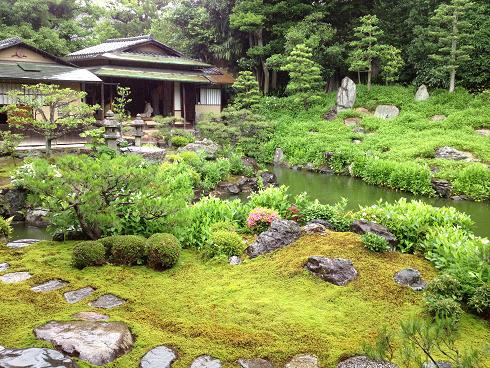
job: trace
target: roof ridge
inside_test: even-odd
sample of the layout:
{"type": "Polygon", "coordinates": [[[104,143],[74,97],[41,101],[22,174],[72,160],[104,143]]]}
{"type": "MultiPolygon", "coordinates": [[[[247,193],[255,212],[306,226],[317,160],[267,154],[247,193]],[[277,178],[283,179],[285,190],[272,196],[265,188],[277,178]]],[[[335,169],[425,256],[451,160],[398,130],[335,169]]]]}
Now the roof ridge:
{"type": "Polygon", "coordinates": [[[23,41],[20,37],[16,36],[8,38],[1,40],[0,41],[0,45],[8,44],[13,43],[23,42],[23,41]]]}
{"type": "Polygon", "coordinates": [[[146,35],[142,35],[138,36],[121,38],[117,38],[107,39],[104,43],[123,42],[128,41],[147,40],[152,40],[154,39],[152,35],[150,34],[146,35]]]}

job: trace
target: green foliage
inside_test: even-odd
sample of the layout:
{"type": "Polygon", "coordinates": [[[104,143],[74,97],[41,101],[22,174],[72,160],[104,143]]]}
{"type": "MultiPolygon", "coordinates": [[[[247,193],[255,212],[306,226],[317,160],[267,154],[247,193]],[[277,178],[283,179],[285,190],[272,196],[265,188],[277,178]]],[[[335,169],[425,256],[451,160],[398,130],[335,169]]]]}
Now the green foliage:
{"type": "Polygon", "coordinates": [[[182,147],[192,142],[193,141],[184,136],[179,135],[175,135],[171,137],[170,142],[173,147],[182,147]]]}
{"type": "Polygon", "coordinates": [[[8,240],[12,233],[13,229],[11,225],[11,223],[13,219],[12,217],[6,219],[0,216],[0,240],[8,240]]]}
{"type": "Polygon", "coordinates": [[[364,246],[369,250],[373,252],[385,252],[390,250],[390,246],[387,240],[383,237],[379,235],[372,233],[367,232],[369,233],[366,233],[361,236],[364,246]]]}
{"type": "Polygon", "coordinates": [[[203,255],[207,258],[225,257],[238,256],[244,251],[245,244],[242,238],[236,231],[226,230],[227,229],[215,230],[213,229],[210,234],[209,238],[207,242],[202,249],[203,255]]]}
{"type": "Polygon", "coordinates": [[[72,262],[73,266],[79,269],[82,269],[89,266],[99,266],[105,264],[107,261],[106,257],[105,248],[103,244],[99,241],[84,241],[75,245],[73,249],[72,256],[72,262]]]}
{"type": "Polygon", "coordinates": [[[186,165],[181,166],[177,163],[159,166],[145,162],[142,158],[134,155],[110,157],[106,155],[97,157],[65,155],[58,158],[52,163],[42,159],[35,159],[19,168],[12,183],[29,190],[31,203],[49,210],[50,221],[53,225],[53,230],[64,232],[70,229],[79,229],[92,239],[97,239],[104,235],[121,234],[141,234],[148,235],[170,229],[180,221],[179,214],[193,197],[193,170],[186,165]]]}
{"type": "Polygon", "coordinates": [[[105,149],[106,146],[104,137],[105,129],[104,127],[100,127],[98,128],[88,129],[81,133],[80,132],[80,137],[89,139],[89,144],[88,142],[87,146],[90,147],[93,152],[98,152],[105,149]]]}
{"type": "Polygon", "coordinates": [[[283,185],[279,187],[270,187],[263,189],[261,189],[257,192],[252,193],[249,197],[249,202],[248,200],[247,206],[251,209],[259,207],[266,208],[277,211],[281,217],[286,217],[288,213],[288,209],[290,208],[292,199],[288,193],[288,187],[283,185]]]}
{"type": "Polygon", "coordinates": [[[468,306],[473,310],[480,314],[487,315],[490,313],[490,287],[488,283],[482,285],[476,289],[474,293],[471,297],[468,302],[468,306]]]}
{"type": "Polygon", "coordinates": [[[452,298],[436,297],[430,296],[426,298],[426,309],[429,314],[433,316],[438,318],[451,319],[455,321],[459,321],[463,313],[460,304],[452,298]]]}
{"type": "Polygon", "coordinates": [[[7,106],[3,109],[8,112],[8,121],[11,125],[20,129],[32,131],[41,135],[45,138],[46,148],[46,153],[50,154],[51,144],[53,140],[61,137],[69,132],[89,125],[95,123],[94,113],[98,108],[97,104],[92,106],[80,101],[86,96],[86,92],[78,91],[68,88],[63,88],[54,84],[44,84],[40,83],[35,85],[23,85],[22,87],[30,91],[31,94],[23,94],[23,91],[15,90],[8,93],[9,97],[16,102],[7,106]],[[32,95],[37,96],[32,99],[32,95]],[[48,112],[44,112],[47,108],[48,112]]]}
{"type": "Polygon", "coordinates": [[[132,100],[130,97],[131,93],[131,89],[129,87],[125,87],[118,85],[116,89],[116,96],[114,99],[112,106],[112,110],[114,114],[115,120],[121,123],[129,121],[131,117],[129,112],[127,110],[127,106],[132,100]]]}
{"type": "Polygon", "coordinates": [[[427,295],[434,297],[450,298],[456,301],[462,301],[462,287],[460,282],[456,279],[450,275],[443,273],[436,278],[431,281],[428,286],[426,290],[427,295]]]}
{"type": "Polygon", "coordinates": [[[148,266],[156,270],[163,270],[171,268],[176,264],[180,256],[181,248],[180,243],[176,237],[171,234],[154,234],[147,241],[148,266]]]}
{"type": "Polygon", "coordinates": [[[382,75],[386,83],[393,82],[397,81],[401,70],[405,64],[401,54],[401,50],[395,47],[390,45],[385,45],[381,51],[380,56],[382,75]]]}
{"type": "Polygon", "coordinates": [[[345,208],[347,205],[347,200],[344,198],[334,205],[322,204],[317,200],[312,201],[308,199],[306,195],[300,195],[295,198],[295,203],[299,209],[299,217],[302,223],[307,223],[313,220],[319,219],[328,221],[333,226],[336,231],[343,231],[341,232],[349,231],[352,220],[349,214],[346,213],[345,208]]]}
{"type": "Polygon", "coordinates": [[[9,131],[0,131],[0,156],[4,155],[13,156],[16,149],[23,140],[23,136],[20,134],[16,134],[9,131]]]}
{"type": "Polygon", "coordinates": [[[456,73],[462,64],[470,60],[470,53],[473,48],[469,41],[471,29],[471,25],[468,21],[468,15],[473,9],[474,3],[468,0],[451,0],[449,4],[441,4],[435,11],[434,15],[431,19],[432,28],[430,34],[437,40],[438,46],[437,53],[431,55],[431,58],[443,69],[450,73],[449,92],[454,92],[455,86],[455,79],[456,73]]]}
{"type": "Polygon", "coordinates": [[[290,80],[286,88],[287,93],[293,96],[293,100],[297,104],[302,105],[305,109],[309,107],[320,100],[320,95],[323,85],[320,66],[314,61],[311,47],[304,44],[297,44],[286,58],[285,64],[281,69],[289,73],[290,80]]]}
{"type": "MultiPolygon", "coordinates": [[[[129,266],[134,265],[140,265],[144,264],[147,256],[147,243],[145,237],[134,235],[118,235],[112,237],[111,258],[111,262],[118,265],[125,265],[129,266]]],[[[105,253],[105,246],[104,251],[105,253]]]]}
{"type": "Polygon", "coordinates": [[[261,96],[258,83],[255,77],[252,72],[248,71],[240,71],[233,85],[233,89],[237,92],[233,100],[233,105],[238,109],[247,109],[252,108],[257,105],[261,96]]]}
{"type": "Polygon", "coordinates": [[[468,195],[471,198],[478,201],[486,200],[490,199],[490,171],[485,164],[472,164],[460,171],[453,183],[453,189],[455,193],[468,195]]]}
{"type": "Polygon", "coordinates": [[[379,361],[392,361],[394,356],[395,351],[394,342],[393,344],[394,336],[388,329],[385,325],[383,328],[379,330],[376,336],[375,344],[370,344],[365,342],[362,347],[363,354],[374,360],[379,361]]]}
{"type": "Polygon", "coordinates": [[[440,227],[446,228],[450,231],[459,227],[467,231],[471,228],[472,222],[469,216],[456,210],[454,207],[445,207],[437,208],[423,202],[413,200],[409,202],[404,198],[393,203],[381,202],[373,206],[361,208],[358,216],[381,224],[387,227],[396,236],[399,241],[398,247],[405,252],[412,252],[416,250],[429,251],[426,247],[420,243],[431,230],[440,227]]]}

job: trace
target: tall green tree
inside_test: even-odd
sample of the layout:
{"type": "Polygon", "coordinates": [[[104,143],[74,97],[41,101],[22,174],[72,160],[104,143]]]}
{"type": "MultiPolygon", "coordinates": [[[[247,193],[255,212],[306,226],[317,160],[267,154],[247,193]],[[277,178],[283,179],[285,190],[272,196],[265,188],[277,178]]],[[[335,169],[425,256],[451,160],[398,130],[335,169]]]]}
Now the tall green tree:
{"type": "Polygon", "coordinates": [[[366,15],[359,19],[360,24],[354,28],[354,40],[349,44],[352,48],[349,57],[349,70],[360,72],[367,72],[368,78],[367,85],[369,90],[371,90],[373,63],[376,59],[381,57],[383,49],[379,39],[384,33],[379,27],[379,20],[377,16],[373,15],[366,15]]]}
{"type": "Polygon", "coordinates": [[[380,56],[380,60],[382,72],[381,73],[386,83],[394,82],[398,80],[400,73],[401,69],[404,67],[405,63],[403,59],[401,54],[401,50],[394,46],[388,45],[383,47],[380,56]]]}
{"type": "Polygon", "coordinates": [[[246,109],[251,108],[257,104],[261,96],[258,83],[255,77],[252,72],[248,71],[241,71],[238,76],[233,85],[233,89],[237,92],[233,100],[233,105],[239,109],[246,109]]]}
{"type": "Polygon", "coordinates": [[[468,0],[451,0],[450,4],[443,4],[438,7],[431,19],[432,25],[431,35],[435,37],[437,41],[438,47],[437,53],[430,55],[439,65],[443,69],[449,72],[449,92],[454,92],[455,88],[457,71],[463,64],[469,60],[473,47],[470,43],[470,24],[468,20],[468,15],[473,9],[474,3],[468,0]]]}
{"type": "Polygon", "coordinates": [[[311,105],[319,100],[323,85],[320,66],[314,62],[311,47],[304,44],[297,44],[287,57],[283,70],[289,73],[290,80],[286,89],[287,93],[293,96],[295,101],[302,104],[306,108],[310,107],[311,105]]]}

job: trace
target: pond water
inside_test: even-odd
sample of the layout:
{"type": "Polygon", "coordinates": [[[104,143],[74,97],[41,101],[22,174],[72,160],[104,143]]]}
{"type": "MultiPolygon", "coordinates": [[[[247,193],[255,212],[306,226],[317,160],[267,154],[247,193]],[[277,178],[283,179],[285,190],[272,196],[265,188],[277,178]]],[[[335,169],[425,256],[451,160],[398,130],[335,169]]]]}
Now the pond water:
{"type": "Polygon", "coordinates": [[[369,185],[359,179],[346,176],[327,175],[323,174],[304,171],[296,171],[286,168],[274,167],[272,170],[277,176],[279,184],[288,186],[291,194],[295,195],[306,191],[313,198],[317,198],[321,203],[332,204],[338,202],[344,196],[348,201],[348,209],[357,210],[359,206],[372,205],[380,199],[385,201],[392,202],[404,197],[408,199],[420,199],[429,204],[440,207],[443,206],[451,206],[471,216],[475,224],[474,230],[477,235],[490,238],[490,202],[455,201],[441,198],[433,198],[422,196],[417,196],[404,192],[398,192],[385,188],[369,185]]]}
{"type": "Polygon", "coordinates": [[[11,240],[26,239],[30,239],[29,238],[33,239],[50,240],[51,236],[47,232],[45,229],[32,226],[26,224],[22,222],[12,223],[13,227],[13,232],[11,240]]]}

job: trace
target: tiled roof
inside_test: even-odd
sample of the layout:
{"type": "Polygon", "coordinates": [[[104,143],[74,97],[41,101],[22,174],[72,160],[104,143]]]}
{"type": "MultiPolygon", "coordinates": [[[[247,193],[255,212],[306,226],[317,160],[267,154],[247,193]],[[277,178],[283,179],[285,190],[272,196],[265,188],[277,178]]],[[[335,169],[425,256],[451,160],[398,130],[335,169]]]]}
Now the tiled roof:
{"type": "Polygon", "coordinates": [[[78,51],[68,54],[67,57],[68,59],[72,60],[94,56],[109,52],[122,51],[127,49],[133,46],[150,42],[157,44],[162,47],[170,51],[176,55],[181,55],[180,53],[163,44],[156,40],[150,35],[146,35],[144,36],[132,37],[126,38],[110,39],[100,44],[94,46],[88,47],[78,51]]]}
{"type": "Polygon", "coordinates": [[[194,73],[162,69],[137,68],[117,66],[102,66],[104,67],[92,68],[91,71],[99,77],[110,77],[136,79],[158,80],[187,82],[192,83],[209,83],[210,81],[201,73],[194,73]]]}
{"type": "Polygon", "coordinates": [[[13,38],[3,39],[5,40],[0,40],[0,50],[3,49],[8,48],[24,42],[19,38],[17,37],[11,37],[13,38]]]}
{"type": "Polygon", "coordinates": [[[151,63],[159,64],[176,65],[180,65],[202,67],[210,67],[211,65],[200,61],[188,58],[182,57],[171,56],[146,53],[117,52],[110,53],[105,53],[101,55],[101,57],[114,60],[118,60],[135,61],[151,63]]]}
{"type": "Polygon", "coordinates": [[[88,70],[64,65],[45,63],[19,62],[0,62],[0,79],[34,81],[54,81],[87,82],[101,82],[100,78],[88,70]]]}

